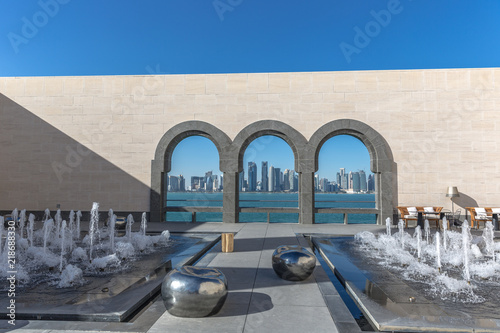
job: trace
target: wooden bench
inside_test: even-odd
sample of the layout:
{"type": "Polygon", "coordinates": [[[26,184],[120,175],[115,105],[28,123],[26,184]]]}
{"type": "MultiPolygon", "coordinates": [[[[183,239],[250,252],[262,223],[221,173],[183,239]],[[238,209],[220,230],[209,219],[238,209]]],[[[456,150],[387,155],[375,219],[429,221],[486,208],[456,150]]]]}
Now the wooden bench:
{"type": "Polygon", "coordinates": [[[471,228],[474,228],[474,224],[478,230],[480,222],[484,222],[484,226],[488,221],[492,221],[492,214],[495,213],[500,215],[500,208],[484,207],[466,207],[466,210],[470,213],[471,219],[470,217],[471,228]]]}

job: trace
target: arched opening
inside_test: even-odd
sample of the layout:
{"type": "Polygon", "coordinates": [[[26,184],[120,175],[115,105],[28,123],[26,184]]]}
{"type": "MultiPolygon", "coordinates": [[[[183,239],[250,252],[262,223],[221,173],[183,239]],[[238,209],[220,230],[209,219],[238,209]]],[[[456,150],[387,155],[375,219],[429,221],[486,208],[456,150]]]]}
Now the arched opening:
{"type": "MultiPolygon", "coordinates": [[[[152,162],[151,169],[151,186],[150,209],[152,221],[165,221],[167,211],[189,212],[194,218],[198,212],[221,212],[223,207],[207,207],[205,209],[194,207],[182,206],[186,208],[170,208],[166,205],[168,193],[167,175],[171,170],[173,153],[177,146],[185,139],[194,136],[202,137],[207,139],[213,143],[218,153],[218,157],[219,169],[222,170],[227,161],[224,157],[225,151],[231,145],[231,141],[226,134],[214,126],[205,122],[199,121],[188,121],[176,125],[167,131],[160,140],[155,151],[155,158],[152,162]]],[[[189,186],[191,186],[191,179],[189,179],[189,186]]]]}
{"type": "Polygon", "coordinates": [[[299,221],[298,204],[298,195],[299,189],[298,174],[294,171],[295,160],[293,151],[287,142],[281,138],[274,135],[265,135],[255,138],[246,148],[243,155],[243,169],[238,175],[239,205],[239,222],[297,223],[299,221]],[[292,212],[287,212],[288,208],[293,208],[292,212]],[[282,212],[278,212],[281,208],[282,212]]]}
{"type": "MultiPolygon", "coordinates": [[[[315,195],[315,208],[322,213],[326,209],[351,208],[376,208],[375,193],[375,178],[370,169],[370,155],[365,145],[358,139],[350,135],[337,135],[325,141],[321,147],[318,156],[318,169],[315,173],[314,183],[315,195]]],[[[376,214],[315,213],[315,223],[355,223],[372,224],[376,223],[376,214]]]]}
{"type": "Polygon", "coordinates": [[[219,169],[219,153],[214,143],[205,137],[195,135],[186,138],[177,144],[173,152],[171,159],[171,168],[169,172],[164,174],[164,198],[166,198],[165,206],[167,210],[165,218],[166,222],[188,222],[192,221],[205,222],[222,222],[222,184],[223,178],[219,169]],[[210,209],[217,206],[221,211],[201,211],[202,208],[210,209]],[[173,211],[173,209],[178,207],[179,211],[173,211]],[[194,211],[197,207],[200,211],[194,211]]]}

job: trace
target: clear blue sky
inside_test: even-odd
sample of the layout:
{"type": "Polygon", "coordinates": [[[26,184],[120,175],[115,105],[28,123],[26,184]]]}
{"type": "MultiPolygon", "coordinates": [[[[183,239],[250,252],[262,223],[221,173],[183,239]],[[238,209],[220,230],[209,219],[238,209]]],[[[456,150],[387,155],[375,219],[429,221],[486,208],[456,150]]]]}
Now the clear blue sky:
{"type": "Polygon", "coordinates": [[[126,0],[86,1],[64,0],[36,0],[14,1],[0,0],[2,4],[0,15],[0,76],[127,74],[149,74],[147,67],[159,68],[158,73],[201,73],[307,71],[339,70],[474,67],[498,67],[500,60],[500,1],[496,0],[388,0],[318,0],[314,1],[280,0],[267,1],[257,0],[227,0],[190,1],[186,0],[156,0],[136,1],[126,0]]]}
{"type": "MultiPolygon", "coordinates": [[[[335,180],[336,174],[341,167],[345,168],[346,172],[364,170],[367,174],[371,173],[369,166],[370,162],[369,154],[363,143],[356,138],[346,135],[341,135],[332,138],[325,142],[319,154],[319,168],[318,173],[320,177],[335,180]]],[[[220,176],[218,153],[216,147],[208,138],[194,136],[185,139],[179,143],[173,153],[171,170],[169,174],[174,175],[182,174],[188,180],[185,185],[189,185],[190,176],[203,176],[206,171],[211,171],[220,176]]],[[[248,161],[257,162],[258,180],[261,180],[261,161],[268,161],[268,166],[280,167],[282,171],[286,169],[294,169],[294,158],[292,150],[284,140],[274,136],[264,136],[256,139],[247,147],[244,156],[245,179],[248,175],[248,161]]]]}

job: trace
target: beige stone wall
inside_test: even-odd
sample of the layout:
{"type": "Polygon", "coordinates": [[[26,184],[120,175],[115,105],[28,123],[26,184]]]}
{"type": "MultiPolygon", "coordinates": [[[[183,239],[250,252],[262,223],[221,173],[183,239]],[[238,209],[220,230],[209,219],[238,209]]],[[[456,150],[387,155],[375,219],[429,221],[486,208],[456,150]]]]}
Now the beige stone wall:
{"type": "Polygon", "coordinates": [[[451,209],[450,199],[444,197],[447,186],[457,186],[462,196],[457,202],[461,205],[500,206],[500,69],[444,69],[440,70],[422,70],[194,75],[59,77],[0,78],[0,140],[2,156],[0,160],[0,210],[23,209],[33,210],[54,209],[59,202],[63,209],[90,209],[92,201],[100,201],[102,209],[149,211],[149,192],[151,165],[157,143],[170,127],[187,120],[202,120],[217,126],[232,138],[245,126],[258,120],[269,119],[279,120],[291,125],[308,138],[322,125],[333,120],[347,118],[362,121],[378,131],[390,144],[398,170],[398,200],[400,205],[441,205],[451,209]]]}

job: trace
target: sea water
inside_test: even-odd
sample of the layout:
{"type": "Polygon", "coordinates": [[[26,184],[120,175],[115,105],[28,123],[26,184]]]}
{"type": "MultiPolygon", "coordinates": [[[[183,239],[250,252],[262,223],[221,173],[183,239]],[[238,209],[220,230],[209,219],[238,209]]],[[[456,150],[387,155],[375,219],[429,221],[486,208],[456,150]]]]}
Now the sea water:
{"type": "MultiPolygon", "coordinates": [[[[348,194],[326,193],[315,193],[315,206],[318,208],[375,208],[375,194],[348,194]]],[[[298,208],[298,193],[292,193],[240,192],[240,207],[283,207],[298,208]]],[[[219,192],[213,193],[189,192],[169,192],[167,195],[167,206],[171,207],[178,206],[187,206],[194,207],[198,206],[217,207],[222,207],[223,193],[219,192]]],[[[270,213],[270,223],[298,223],[299,217],[299,213],[270,213]]],[[[343,214],[329,214],[315,213],[315,223],[344,223],[344,218],[343,214]]],[[[376,224],[376,214],[348,214],[349,223],[372,224],[376,224]]],[[[267,213],[240,213],[239,218],[240,222],[267,222],[267,213]]],[[[196,214],[196,222],[218,222],[222,221],[222,213],[205,212],[196,214]]],[[[174,222],[186,222],[191,221],[191,213],[173,212],[167,212],[167,220],[174,222]]]]}

